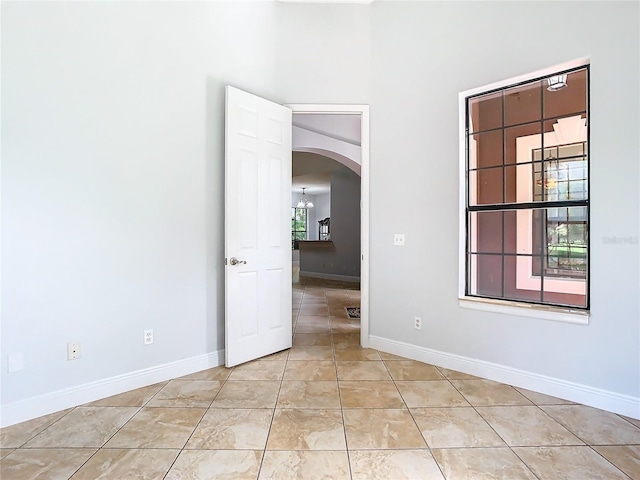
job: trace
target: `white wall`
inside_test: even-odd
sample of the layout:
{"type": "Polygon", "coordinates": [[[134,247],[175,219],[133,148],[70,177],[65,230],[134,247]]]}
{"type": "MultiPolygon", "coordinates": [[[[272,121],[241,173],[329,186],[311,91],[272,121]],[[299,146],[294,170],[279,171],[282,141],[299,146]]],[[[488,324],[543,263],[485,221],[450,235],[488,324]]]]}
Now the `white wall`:
{"type": "Polygon", "coordinates": [[[370,330],[377,339],[505,366],[637,402],[640,397],[639,244],[605,244],[604,237],[639,237],[639,12],[637,3],[593,2],[375,2],[369,5],[295,5],[271,3],[127,3],[123,2],[59,3],[2,2],[2,385],[3,424],[90,398],[77,387],[195,358],[205,358],[183,368],[214,362],[223,346],[223,137],[224,85],[228,83],[283,103],[359,103],[371,105],[371,285],[370,330]],[[456,92],[586,55],[591,55],[592,249],[591,325],[582,326],[463,310],[457,304],[458,133],[456,92]],[[7,354],[23,353],[25,370],[7,374],[7,354]],[[83,359],[67,362],[66,342],[82,342],[83,359]],[[155,345],[142,347],[142,330],[155,329],[155,345]],[[392,234],[406,233],[406,247],[392,247],[392,234]],[[423,329],[416,334],[411,322],[415,315],[423,316],[423,329]],[[419,210],[405,208],[408,203],[422,206],[419,210]]]}
{"type": "Polygon", "coordinates": [[[471,358],[605,392],[616,392],[621,405],[628,395],[628,412],[640,417],[640,375],[639,244],[635,243],[616,245],[604,243],[604,237],[638,237],[639,233],[639,61],[639,4],[607,2],[483,2],[377,3],[372,4],[372,39],[371,150],[371,335],[439,352],[471,358]],[[591,274],[591,325],[576,325],[460,309],[456,296],[458,256],[457,249],[458,200],[454,197],[458,180],[458,122],[456,106],[458,92],[584,56],[591,56],[591,274]],[[391,247],[394,232],[406,233],[406,247],[391,247]],[[423,317],[423,329],[417,333],[411,323],[415,315],[423,317]],[[406,205],[421,205],[417,211],[406,205]]]}

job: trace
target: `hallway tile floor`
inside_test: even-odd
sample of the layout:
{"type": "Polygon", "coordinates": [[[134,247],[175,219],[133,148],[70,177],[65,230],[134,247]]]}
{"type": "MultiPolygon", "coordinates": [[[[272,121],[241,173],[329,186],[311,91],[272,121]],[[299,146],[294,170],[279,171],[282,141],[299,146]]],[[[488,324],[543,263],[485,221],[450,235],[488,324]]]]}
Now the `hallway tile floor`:
{"type": "Polygon", "coordinates": [[[360,292],[349,284],[311,279],[294,284],[293,314],[294,328],[292,349],[230,369],[218,367],[62,411],[0,430],[0,476],[3,480],[190,479],[287,479],[482,480],[486,479],[591,480],[640,479],[640,421],[563,400],[411,360],[359,346],[359,321],[348,318],[344,307],[359,306],[360,292]]]}

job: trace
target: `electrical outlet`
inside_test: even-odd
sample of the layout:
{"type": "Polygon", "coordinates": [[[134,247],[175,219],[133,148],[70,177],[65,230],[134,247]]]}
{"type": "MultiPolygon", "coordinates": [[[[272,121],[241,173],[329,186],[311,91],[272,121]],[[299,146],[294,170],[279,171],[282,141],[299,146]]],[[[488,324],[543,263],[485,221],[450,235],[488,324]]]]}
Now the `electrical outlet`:
{"type": "Polygon", "coordinates": [[[149,330],[144,330],[144,345],[148,345],[153,344],[154,339],[153,338],[153,330],[151,329],[147,329],[149,330]]]}
{"type": "Polygon", "coordinates": [[[80,343],[68,343],[67,348],[67,352],[68,360],[72,360],[79,359],[81,356],[80,343]]]}
{"type": "Polygon", "coordinates": [[[394,234],[394,245],[397,246],[404,246],[405,244],[405,235],[403,234],[394,234]]]}
{"type": "Polygon", "coordinates": [[[414,319],[414,323],[415,329],[421,330],[421,325],[422,319],[419,317],[415,317],[414,319]]]}

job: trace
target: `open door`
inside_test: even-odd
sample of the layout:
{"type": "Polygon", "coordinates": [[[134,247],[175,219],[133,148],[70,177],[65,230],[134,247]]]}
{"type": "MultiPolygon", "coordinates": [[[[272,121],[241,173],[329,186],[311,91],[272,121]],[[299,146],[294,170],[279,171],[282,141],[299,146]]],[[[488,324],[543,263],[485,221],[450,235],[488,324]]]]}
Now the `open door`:
{"type": "Polygon", "coordinates": [[[291,148],[292,114],[290,109],[227,85],[226,90],[225,179],[225,364],[229,367],[289,348],[292,344],[291,304],[292,300],[290,219],[291,197],[291,148]]]}

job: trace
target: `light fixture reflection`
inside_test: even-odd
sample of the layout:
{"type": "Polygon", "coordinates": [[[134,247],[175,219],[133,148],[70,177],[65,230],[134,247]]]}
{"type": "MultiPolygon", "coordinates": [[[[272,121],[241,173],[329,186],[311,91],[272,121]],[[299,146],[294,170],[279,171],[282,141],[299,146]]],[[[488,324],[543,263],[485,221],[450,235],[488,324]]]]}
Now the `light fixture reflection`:
{"type": "Polygon", "coordinates": [[[567,74],[560,74],[562,75],[557,75],[547,78],[548,87],[547,90],[552,92],[560,90],[567,87],[567,74]]]}

